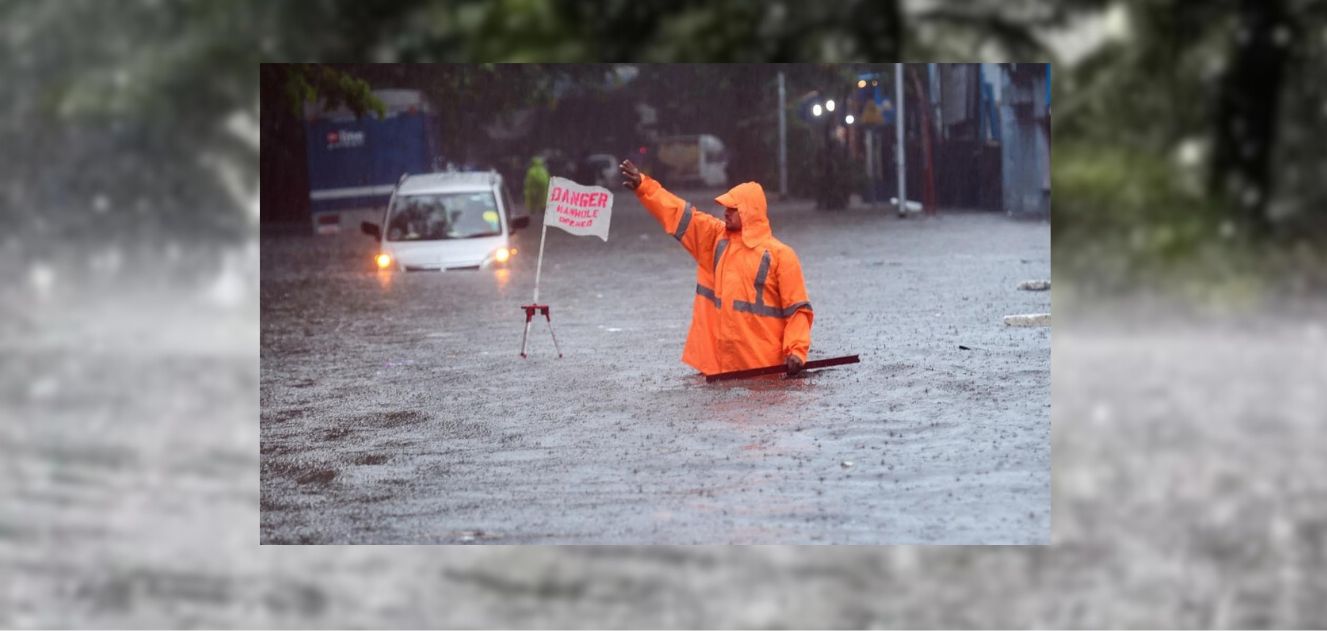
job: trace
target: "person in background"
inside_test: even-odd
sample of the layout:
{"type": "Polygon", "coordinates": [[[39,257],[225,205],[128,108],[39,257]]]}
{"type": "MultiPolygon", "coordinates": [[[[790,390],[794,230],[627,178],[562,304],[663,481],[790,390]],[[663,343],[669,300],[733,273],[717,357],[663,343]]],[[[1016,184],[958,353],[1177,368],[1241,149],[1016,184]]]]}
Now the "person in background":
{"type": "Polygon", "coordinates": [[[531,213],[542,212],[546,202],[549,179],[549,174],[541,157],[536,156],[532,158],[526,174],[524,184],[524,193],[526,209],[531,213]]]}

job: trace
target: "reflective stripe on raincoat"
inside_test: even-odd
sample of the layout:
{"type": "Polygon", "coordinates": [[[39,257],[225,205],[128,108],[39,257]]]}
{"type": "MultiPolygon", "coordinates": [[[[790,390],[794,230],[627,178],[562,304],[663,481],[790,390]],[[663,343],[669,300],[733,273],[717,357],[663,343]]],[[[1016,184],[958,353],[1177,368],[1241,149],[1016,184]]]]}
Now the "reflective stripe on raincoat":
{"type": "Polygon", "coordinates": [[[645,175],[636,190],[637,197],[668,233],[680,242],[697,262],[697,282],[692,319],[682,360],[703,373],[708,374],[783,364],[790,353],[805,362],[809,348],[813,317],[799,261],[793,249],[772,237],[763,190],[757,182],[742,183],[716,199],[721,205],[738,208],[742,223],[742,232],[728,232],[724,221],[700,210],[665,190],[657,181],[645,175]]]}

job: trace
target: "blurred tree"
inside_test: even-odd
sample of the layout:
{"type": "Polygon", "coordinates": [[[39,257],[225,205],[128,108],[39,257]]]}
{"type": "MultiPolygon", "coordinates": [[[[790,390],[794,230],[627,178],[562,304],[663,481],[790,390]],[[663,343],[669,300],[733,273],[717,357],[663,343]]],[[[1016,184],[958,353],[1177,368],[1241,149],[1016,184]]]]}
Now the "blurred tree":
{"type": "MultiPolygon", "coordinates": [[[[1057,146],[1073,143],[1175,157],[1159,166],[1192,195],[1209,198],[1203,206],[1208,222],[1215,226],[1230,218],[1253,234],[1291,234],[1323,206],[1300,202],[1319,194],[1304,185],[1303,172],[1323,163],[1324,151],[1309,148],[1300,134],[1283,134],[1282,129],[1306,130],[1322,119],[1321,66],[1327,59],[1322,42],[1309,42],[1300,33],[1319,31],[1327,24],[1327,8],[1311,3],[1135,2],[1118,5],[1129,26],[1057,80],[1055,130],[1057,146]],[[1205,171],[1205,190],[1194,189],[1188,172],[1205,171]]],[[[1073,202],[1073,191],[1057,190],[1056,198],[1073,202]]]]}
{"type": "Polygon", "coordinates": [[[831,3],[756,2],[744,0],[683,0],[674,2],[569,0],[463,0],[459,2],[419,4],[408,11],[413,30],[402,29],[390,46],[378,48],[388,59],[406,61],[474,60],[583,62],[604,59],[651,62],[722,61],[748,62],[814,60],[837,62],[897,58],[903,49],[902,9],[898,1],[847,0],[831,3]]]}
{"type": "Polygon", "coordinates": [[[1327,184],[1320,175],[1327,172],[1327,143],[1323,143],[1323,130],[1327,125],[1327,83],[1323,69],[1327,64],[1327,3],[1299,1],[1290,3],[1284,30],[1273,30],[1273,42],[1286,44],[1289,56],[1278,109],[1274,116],[1279,128],[1271,150],[1271,163],[1266,212],[1276,232],[1309,236],[1327,236],[1327,184]]]}
{"type": "Polygon", "coordinates": [[[486,138],[483,126],[499,114],[527,106],[549,106],[556,83],[574,72],[588,72],[584,67],[521,64],[435,65],[409,64],[405,65],[356,65],[339,67],[356,76],[364,78],[378,87],[396,87],[422,90],[434,109],[442,136],[446,158],[459,164],[477,160],[476,148],[482,145],[486,138]]]}
{"type": "Polygon", "coordinates": [[[1056,2],[1044,0],[1017,0],[1006,2],[969,2],[943,0],[916,14],[913,20],[927,35],[919,46],[926,61],[972,61],[973,57],[987,52],[988,47],[998,52],[998,58],[1005,60],[1047,60],[1053,55],[1043,38],[1048,31],[1064,27],[1074,18],[1088,11],[1098,10],[1105,0],[1072,0],[1068,2],[1056,2]]]}
{"type": "Polygon", "coordinates": [[[264,73],[275,74],[292,113],[296,117],[303,118],[303,107],[307,104],[320,104],[322,108],[330,110],[345,106],[359,118],[371,112],[380,118],[386,114],[384,105],[373,93],[369,82],[323,64],[265,64],[262,69],[264,73]]]}
{"type": "Polygon", "coordinates": [[[1238,19],[1229,56],[1231,60],[1217,90],[1213,132],[1214,147],[1210,172],[1210,187],[1215,194],[1227,197],[1235,207],[1242,208],[1241,218],[1255,233],[1266,233],[1271,225],[1266,213],[1268,196],[1272,194],[1271,158],[1279,127],[1279,108],[1295,33],[1283,0],[1240,0],[1233,10],[1238,19]]]}
{"type": "MultiPolygon", "coordinates": [[[[0,69],[9,80],[0,133],[9,146],[23,147],[24,159],[0,172],[4,210],[43,234],[128,227],[125,212],[156,220],[153,228],[188,234],[241,233],[250,220],[249,191],[256,190],[259,83],[253,69],[262,60],[337,62],[515,61],[678,60],[888,62],[904,57],[1057,59],[1053,42],[1069,28],[1105,43],[1056,75],[1054,129],[1058,170],[1064,157],[1103,167],[1103,156],[1164,158],[1143,161],[1165,171],[1164,178],[1141,178],[1137,195],[1121,189],[1094,206],[1077,203],[1076,190],[1056,188],[1056,224],[1090,211],[1116,217],[1119,233],[1135,233],[1130,221],[1165,222],[1174,218],[1145,206],[1182,194],[1213,231],[1234,217],[1251,230],[1296,239],[1327,223],[1327,187],[1317,175],[1327,168],[1327,146],[1318,140],[1327,112],[1321,69],[1327,62],[1327,3],[1304,0],[1217,0],[1201,3],[1160,0],[1104,0],[977,2],[941,0],[911,9],[899,2],[812,3],[680,0],[672,3],[574,0],[425,1],[325,0],[310,3],[155,1],[109,3],[83,0],[55,3],[16,0],[0,4],[0,69]],[[1102,28],[1102,15],[1126,15],[1125,26],[1101,36],[1102,28]],[[1167,192],[1146,189],[1155,182],[1166,182],[1167,192]]],[[[487,150],[474,116],[531,107],[554,111],[563,99],[601,100],[577,86],[595,84],[603,68],[574,66],[435,68],[437,80],[410,66],[329,66],[375,85],[379,78],[422,86],[453,117],[443,123],[461,155],[487,150]]],[[[774,171],[764,117],[774,112],[768,69],[683,69],[715,89],[697,95],[665,90],[649,96],[667,102],[659,117],[680,127],[704,114],[706,125],[727,130],[745,177],[774,171]]],[[[832,86],[789,67],[789,99],[832,86]]],[[[299,90],[328,93],[341,81],[310,74],[299,90]]],[[[1083,183],[1094,170],[1075,169],[1083,183]]]]}
{"type": "Polygon", "coordinates": [[[260,181],[266,183],[261,188],[259,201],[264,220],[297,221],[307,219],[309,212],[308,183],[304,108],[306,104],[318,104],[327,110],[345,106],[359,116],[371,114],[381,117],[385,115],[385,106],[373,93],[369,83],[340,70],[322,64],[262,64],[260,68],[260,98],[265,105],[260,109],[260,127],[262,135],[262,148],[259,167],[260,181]]]}

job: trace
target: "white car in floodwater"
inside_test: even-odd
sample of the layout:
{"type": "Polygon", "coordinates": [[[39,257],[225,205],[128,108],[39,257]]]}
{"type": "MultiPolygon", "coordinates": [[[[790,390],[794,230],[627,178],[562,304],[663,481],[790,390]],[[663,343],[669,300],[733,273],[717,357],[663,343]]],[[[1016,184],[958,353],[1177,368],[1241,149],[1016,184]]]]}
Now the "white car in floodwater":
{"type": "Polygon", "coordinates": [[[505,266],[515,252],[509,237],[514,230],[528,226],[530,216],[513,204],[500,175],[495,172],[448,172],[403,176],[399,181],[384,212],[382,225],[364,221],[361,226],[363,232],[379,239],[379,251],[375,258],[378,269],[403,271],[434,270],[484,269],[505,266]]]}

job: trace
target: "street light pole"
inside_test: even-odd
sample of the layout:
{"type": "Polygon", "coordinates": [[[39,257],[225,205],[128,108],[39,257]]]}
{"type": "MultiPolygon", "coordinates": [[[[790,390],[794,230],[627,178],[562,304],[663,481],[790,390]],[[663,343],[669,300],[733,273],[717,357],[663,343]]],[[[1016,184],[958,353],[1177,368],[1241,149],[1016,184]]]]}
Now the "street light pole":
{"type": "Polygon", "coordinates": [[[895,63],[896,105],[895,109],[897,166],[897,186],[898,202],[897,211],[900,218],[906,215],[906,184],[905,180],[906,166],[906,154],[904,144],[904,106],[903,83],[903,63],[895,63]]]}
{"type": "Polygon", "coordinates": [[[786,98],[785,75],[783,71],[778,72],[778,122],[779,144],[779,192],[781,197],[786,198],[788,193],[787,180],[787,149],[786,126],[786,98]]]}
{"type": "Polygon", "coordinates": [[[834,206],[833,179],[833,148],[831,134],[834,114],[828,104],[832,103],[834,99],[827,99],[825,107],[826,111],[822,121],[823,135],[822,172],[820,204],[822,210],[830,209],[834,206]]]}

